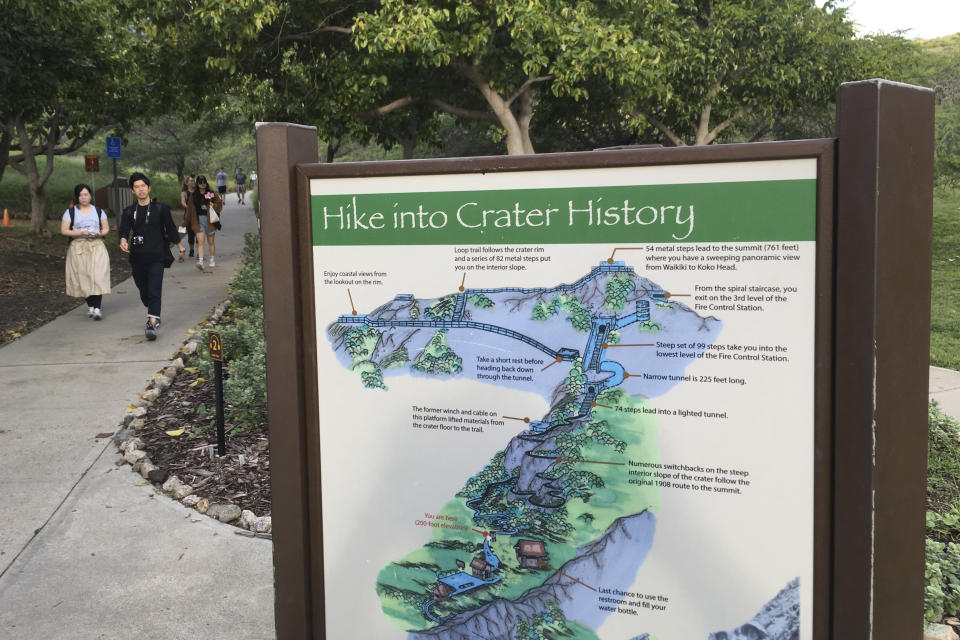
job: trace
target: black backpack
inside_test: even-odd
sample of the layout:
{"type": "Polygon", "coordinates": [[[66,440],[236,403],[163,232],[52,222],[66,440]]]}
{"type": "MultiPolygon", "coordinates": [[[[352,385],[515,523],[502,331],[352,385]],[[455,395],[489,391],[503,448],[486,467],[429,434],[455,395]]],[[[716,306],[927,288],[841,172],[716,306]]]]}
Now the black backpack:
{"type": "MultiPolygon", "coordinates": [[[[70,219],[70,225],[69,230],[73,230],[74,223],[76,210],[74,206],[70,206],[68,210],[70,219]]],[[[98,224],[100,220],[103,213],[103,210],[96,205],[93,206],[97,213],[98,224]]],[[[68,240],[71,242],[75,239],[71,236],[68,240]]]]}

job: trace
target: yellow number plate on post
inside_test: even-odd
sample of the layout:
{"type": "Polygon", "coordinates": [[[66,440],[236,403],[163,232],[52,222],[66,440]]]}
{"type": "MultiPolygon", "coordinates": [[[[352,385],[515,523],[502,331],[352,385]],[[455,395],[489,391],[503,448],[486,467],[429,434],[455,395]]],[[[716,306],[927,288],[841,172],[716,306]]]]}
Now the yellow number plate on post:
{"type": "Polygon", "coordinates": [[[214,332],[208,332],[208,348],[211,360],[223,362],[222,343],[221,339],[218,333],[214,332]]]}

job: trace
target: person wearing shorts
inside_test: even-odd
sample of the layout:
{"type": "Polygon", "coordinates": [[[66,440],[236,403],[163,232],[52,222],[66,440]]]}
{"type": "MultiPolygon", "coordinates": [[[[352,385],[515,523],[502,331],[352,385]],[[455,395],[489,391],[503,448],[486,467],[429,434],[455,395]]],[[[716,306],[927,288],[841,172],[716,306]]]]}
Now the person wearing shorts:
{"type": "Polygon", "coordinates": [[[225,172],[224,167],[221,166],[215,176],[217,187],[217,191],[220,197],[221,202],[225,202],[225,197],[227,186],[227,175],[225,172]]]}
{"type": "Polygon", "coordinates": [[[209,267],[215,267],[215,234],[217,230],[217,223],[209,223],[209,215],[212,210],[218,213],[222,210],[222,202],[218,195],[210,190],[206,177],[201,175],[196,178],[196,188],[187,204],[184,220],[184,224],[191,226],[197,237],[197,267],[200,271],[204,271],[204,243],[205,239],[209,250],[209,267]]]}

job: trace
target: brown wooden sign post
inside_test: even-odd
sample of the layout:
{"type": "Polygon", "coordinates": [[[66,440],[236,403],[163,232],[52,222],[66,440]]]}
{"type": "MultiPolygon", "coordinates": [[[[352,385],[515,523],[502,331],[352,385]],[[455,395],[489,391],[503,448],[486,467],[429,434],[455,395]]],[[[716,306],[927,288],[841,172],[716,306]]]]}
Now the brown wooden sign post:
{"type": "Polygon", "coordinates": [[[916,638],[922,618],[933,98],[928,90],[876,80],[843,85],[839,94],[838,138],[777,143],[384,163],[318,164],[316,129],[288,124],[258,124],[278,638],[513,638],[529,630],[577,631],[603,639],[642,636],[702,637],[747,626],[763,628],[771,611],[802,638],[916,638]]]}

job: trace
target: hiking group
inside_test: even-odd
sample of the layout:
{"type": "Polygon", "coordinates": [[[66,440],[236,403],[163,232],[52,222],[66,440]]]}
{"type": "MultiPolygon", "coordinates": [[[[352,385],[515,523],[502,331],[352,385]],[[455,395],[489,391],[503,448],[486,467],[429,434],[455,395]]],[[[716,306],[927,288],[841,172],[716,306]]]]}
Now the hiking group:
{"type": "MultiPolygon", "coordinates": [[[[188,235],[189,255],[193,258],[195,244],[199,271],[215,267],[215,234],[223,227],[220,220],[226,189],[226,175],[221,167],[217,174],[218,192],[214,192],[203,175],[189,176],[182,186],[181,205],[184,209],[182,224],[178,228],[169,206],[150,198],[150,179],[139,171],[130,175],[128,183],[135,197],[135,202],[122,210],[118,227],[120,251],[129,254],[133,278],[146,311],[145,336],[147,340],[155,340],[161,323],[161,301],[164,270],[172,266],[175,258],[169,247],[176,245],[179,250],[179,261],[184,262],[186,250],[181,236],[188,235]],[[205,252],[209,260],[205,266],[205,252]]],[[[103,317],[103,295],[111,293],[110,258],[102,239],[110,232],[106,212],[92,203],[93,191],[87,184],[78,184],[74,190],[75,202],[64,213],[61,219],[61,234],[70,238],[65,265],[66,294],[70,296],[84,298],[88,307],[88,317],[100,321],[103,317]]],[[[245,202],[246,175],[238,168],[235,177],[239,204],[245,202]]]]}

